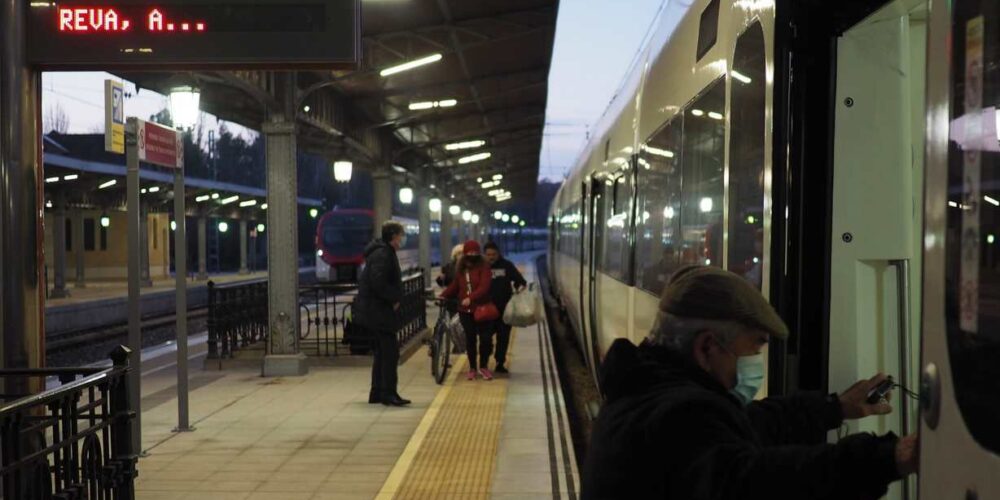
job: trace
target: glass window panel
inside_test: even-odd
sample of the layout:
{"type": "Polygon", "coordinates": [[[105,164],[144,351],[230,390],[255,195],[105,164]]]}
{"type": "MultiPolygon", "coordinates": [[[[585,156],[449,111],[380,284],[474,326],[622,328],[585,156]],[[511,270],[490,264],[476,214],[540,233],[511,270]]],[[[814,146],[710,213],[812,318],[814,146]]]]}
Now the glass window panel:
{"type": "Polygon", "coordinates": [[[638,210],[636,216],[636,282],[639,287],[658,296],[670,276],[677,267],[680,241],[681,185],[681,171],[683,128],[683,119],[679,116],[658,131],[641,148],[637,163],[639,182],[638,210]]]}
{"type": "Polygon", "coordinates": [[[721,266],[724,181],[725,125],[725,90],[724,79],[715,83],[685,111],[683,134],[682,187],[680,250],[679,260],[682,265],[691,264],[721,266]]]}
{"type": "Polygon", "coordinates": [[[763,244],[765,117],[766,98],[764,36],[761,26],[758,22],[750,27],[739,39],[737,43],[731,80],[730,153],[730,199],[728,251],[728,269],[743,276],[760,289],[762,284],[763,244]]]}
{"type": "Polygon", "coordinates": [[[629,261],[629,249],[628,238],[630,230],[629,217],[631,209],[632,187],[632,172],[629,163],[624,163],[622,169],[613,173],[613,178],[609,179],[610,185],[605,189],[608,194],[607,212],[605,217],[604,262],[603,269],[606,274],[621,281],[626,281],[629,261]]]}
{"type": "Polygon", "coordinates": [[[84,221],[84,251],[95,251],[95,246],[96,227],[94,218],[86,218],[84,221]]]}

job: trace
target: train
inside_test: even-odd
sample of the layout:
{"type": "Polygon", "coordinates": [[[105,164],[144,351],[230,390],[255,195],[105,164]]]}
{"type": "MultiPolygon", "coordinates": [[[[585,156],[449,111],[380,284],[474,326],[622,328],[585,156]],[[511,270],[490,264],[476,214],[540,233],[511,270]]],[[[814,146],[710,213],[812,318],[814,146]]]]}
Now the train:
{"type": "Polygon", "coordinates": [[[896,397],[894,414],[849,422],[849,431],[921,433],[921,475],[891,488],[890,498],[1000,498],[1000,365],[1000,267],[995,245],[1000,226],[1000,3],[969,0],[930,2],[926,0],[823,2],[784,0],[695,0],[665,3],[624,81],[549,208],[549,281],[598,385],[602,359],[615,338],[643,341],[655,321],[659,295],[675,270],[686,265],[718,266],[737,273],[759,288],[789,325],[793,337],[769,345],[767,380],[762,396],[803,389],[836,392],[878,372],[890,374],[920,400],[896,397]]]}

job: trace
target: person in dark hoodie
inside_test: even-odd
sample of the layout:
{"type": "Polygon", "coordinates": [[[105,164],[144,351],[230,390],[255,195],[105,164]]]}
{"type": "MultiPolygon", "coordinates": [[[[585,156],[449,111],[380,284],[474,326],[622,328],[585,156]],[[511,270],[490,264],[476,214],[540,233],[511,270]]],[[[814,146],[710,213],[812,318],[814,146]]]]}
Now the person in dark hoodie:
{"type": "Polygon", "coordinates": [[[789,334],[785,324],[756,288],[738,275],[716,268],[691,266],[676,271],[662,294],[656,326],[639,347],[622,338],[614,342],[605,359],[600,382],[607,398],[596,422],[582,473],[582,499],[630,499],[647,498],[683,500],[768,499],[874,499],[886,494],[888,484],[917,470],[917,436],[853,434],[833,444],[824,443],[827,431],[838,428],[844,420],[891,412],[887,399],[871,405],[866,400],[869,391],[886,378],[883,374],[857,383],[842,394],[802,393],[753,401],[764,376],[763,347],[771,336],[785,338],[789,334]]]}
{"type": "Polygon", "coordinates": [[[402,406],[411,403],[399,395],[397,390],[398,376],[399,349],[396,333],[400,326],[399,307],[403,296],[402,275],[396,252],[405,245],[406,236],[403,225],[390,219],[381,226],[381,237],[371,242],[364,251],[365,263],[359,279],[358,294],[353,304],[354,321],[367,330],[372,338],[374,360],[372,371],[372,381],[369,399],[370,404],[382,403],[387,406],[402,406]]]}
{"type": "MultiPolygon", "coordinates": [[[[512,297],[515,289],[520,290],[527,286],[527,282],[514,264],[508,260],[502,257],[498,245],[491,241],[484,246],[484,255],[491,268],[492,278],[490,293],[492,300],[502,314],[512,297]]],[[[509,373],[505,363],[510,340],[511,326],[504,323],[502,317],[494,322],[497,338],[495,356],[496,364],[494,372],[504,374],[509,373]]]]}

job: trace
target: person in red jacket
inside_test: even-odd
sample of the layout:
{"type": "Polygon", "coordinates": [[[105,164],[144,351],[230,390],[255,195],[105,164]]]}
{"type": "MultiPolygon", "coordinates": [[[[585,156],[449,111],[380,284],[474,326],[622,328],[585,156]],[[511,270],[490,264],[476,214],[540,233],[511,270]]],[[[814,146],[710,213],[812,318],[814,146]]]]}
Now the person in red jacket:
{"type": "Polygon", "coordinates": [[[473,312],[475,307],[490,301],[489,293],[492,277],[490,267],[481,254],[481,248],[478,242],[471,240],[463,245],[463,255],[458,264],[455,278],[441,295],[443,299],[457,298],[459,303],[458,309],[461,323],[465,332],[469,369],[467,376],[468,380],[475,380],[477,373],[485,380],[491,380],[493,376],[488,367],[489,359],[492,349],[492,321],[480,323],[475,322],[473,312]]]}

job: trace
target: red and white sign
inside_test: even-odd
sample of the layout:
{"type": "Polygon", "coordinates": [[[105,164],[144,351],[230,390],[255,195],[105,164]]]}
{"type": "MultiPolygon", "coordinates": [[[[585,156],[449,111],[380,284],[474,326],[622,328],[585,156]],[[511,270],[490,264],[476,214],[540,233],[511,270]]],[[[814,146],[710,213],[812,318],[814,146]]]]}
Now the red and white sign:
{"type": "Polygon", "coordinates": [[[183,142],[179,132],[171,128],[149,122],[138,120],[137,136],[138,140],[138,153],[140,161],[170,168],[183,168],[183,142]]]}

